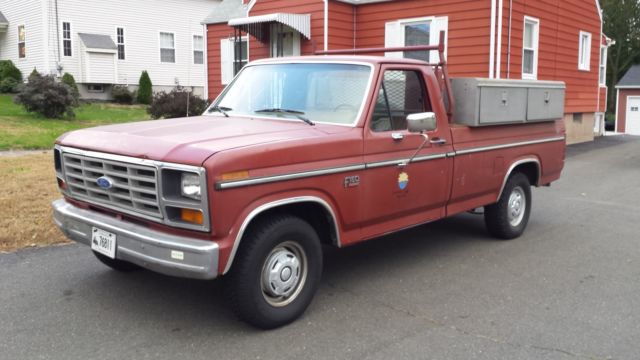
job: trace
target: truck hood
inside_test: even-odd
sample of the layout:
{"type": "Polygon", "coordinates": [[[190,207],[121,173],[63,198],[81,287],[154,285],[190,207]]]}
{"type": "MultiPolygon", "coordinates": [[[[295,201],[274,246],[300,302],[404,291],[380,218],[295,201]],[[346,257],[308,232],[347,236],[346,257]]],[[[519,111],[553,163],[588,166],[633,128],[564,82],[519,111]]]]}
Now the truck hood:
{"type": "Polygon", "coordinates": [[[61,145],[88,150],[191,165],[201,166],[208,157],[223,150],[288,140],[315,137],[348,130],[348,127],[325,125],[310,126],[302,121],[273,120],[261,118],[199,116],[195,117],[140,122],[96,127],[75,131],[62,135],[56,142],[61,145]]]}

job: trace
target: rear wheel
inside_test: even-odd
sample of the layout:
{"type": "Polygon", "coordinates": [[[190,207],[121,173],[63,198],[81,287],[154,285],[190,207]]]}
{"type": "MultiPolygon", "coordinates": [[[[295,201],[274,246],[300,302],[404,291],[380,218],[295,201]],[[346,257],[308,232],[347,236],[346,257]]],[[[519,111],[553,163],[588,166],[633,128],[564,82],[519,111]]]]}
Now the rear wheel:
{"type": "Polygon", "coordinates": [[[485,207],[485,222],[487,229],[491,235],[506,240],[518,237],[523,233],[527,225],[529,219],[531,208],[531,188],[529,180],[525,174],[519,173],[515,173],[510,176],[497,203],[485,207]]]}
{"type": "Polygon", "coordinates": [[[299,218],[287,215],[279,215],[256,223],[244,238],[229,274],[225,278],[226,294],[232,308],[239,318],[256,327],[267,329],[278,327],[292,322],[304,312],[312,300],[318,286],[322,270],[322,251],[319,238],[311,225],[299,218]]]}
{"type": "Polygon", "coordinates": [[[113,269],[122,272],[129,272],[136,271],[142,269],[137,265],[122,260],[114,259],[110,258],[102,254],[98,253],[94,251],[93,253],[100,262],[113,269]]]}

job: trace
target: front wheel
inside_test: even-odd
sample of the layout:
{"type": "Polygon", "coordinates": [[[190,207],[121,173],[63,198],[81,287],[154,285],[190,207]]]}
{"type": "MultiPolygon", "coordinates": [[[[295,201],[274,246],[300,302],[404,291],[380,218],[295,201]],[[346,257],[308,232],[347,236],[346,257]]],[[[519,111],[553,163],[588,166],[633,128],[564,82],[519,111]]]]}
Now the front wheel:
{"type": "Polygon", "coordinates": [[[304,220],[288,215],[281,215],[265,219],[254,225],[242,241],[240,248],[230,272],[226,277],[225,284],[227,288],[225,292],[231,306],[240,319],[254,326],[265,329],[275,328],[292,322],[302,314],[310,303],[317,289],[322,271],[322,251],[320,241],[314,229],[304,220]]]}
{"type": "Polygon", "coordinates": [[[497,203],[485,207],[485,224],[490,234],[498,238],[507,240],[519,237],[524,231],[527,225],[530,214],[532,201],[531,198],[531,188],[529,180],[525,174],[519,173],[515,173],[510,176],[497,203]]]}

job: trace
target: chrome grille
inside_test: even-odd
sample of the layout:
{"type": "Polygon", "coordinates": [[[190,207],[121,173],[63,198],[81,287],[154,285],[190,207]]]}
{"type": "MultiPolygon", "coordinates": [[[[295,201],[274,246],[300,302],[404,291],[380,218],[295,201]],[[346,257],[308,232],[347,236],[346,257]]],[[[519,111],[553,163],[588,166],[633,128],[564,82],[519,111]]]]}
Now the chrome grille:
{"type": "Polygon", "coordinates": [[[63,160],[64,176],[71,195],[74,197],[111,208],[121,209],[130,213],[137,213],[157,218],[162,218],[159,202],[157,169],[153,167],[91,157],[69,153],[63,153],[63,160]],[[104,189],[98,186],[96,180],[104,175],[112,180],[113,186],[109,189],[104,189]]]}

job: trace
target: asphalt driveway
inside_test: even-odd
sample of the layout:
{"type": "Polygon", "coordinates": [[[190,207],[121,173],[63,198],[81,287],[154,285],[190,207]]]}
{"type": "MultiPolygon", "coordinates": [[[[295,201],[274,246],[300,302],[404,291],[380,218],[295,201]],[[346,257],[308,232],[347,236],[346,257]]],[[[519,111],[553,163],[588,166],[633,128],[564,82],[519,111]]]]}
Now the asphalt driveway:
{"type": "Polygon", "coordinates": [[[508,242],[493,240],[485,233],[482,217],[466,214],[349,248],[327,251],[322,285],[306,314],[294,324],[274,331],[257,331],[236,320],[224,304],[220,282],[203,282],[169,278],[147,272],[121,274],[110,270],[96,261],[88,248],[76,244],[0,255],[0,359],[460,359],[638,359],[640,355],[640,137],[607,137],[594,143],[570,147],[564,177],[550,188],[535,189],[532,217],[524,237],[508,242]]]}

